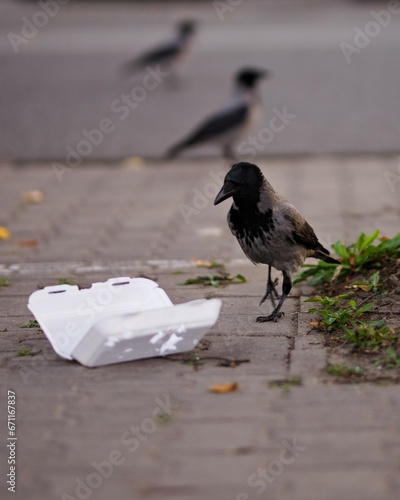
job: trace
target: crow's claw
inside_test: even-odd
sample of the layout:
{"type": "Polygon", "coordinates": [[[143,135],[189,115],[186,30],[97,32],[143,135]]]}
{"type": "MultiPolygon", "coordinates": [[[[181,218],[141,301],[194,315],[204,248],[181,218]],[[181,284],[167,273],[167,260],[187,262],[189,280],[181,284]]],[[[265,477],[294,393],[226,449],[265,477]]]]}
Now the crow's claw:
{"type": "Polygon", "coordinates": [[[257,317],[256,322],[261,322],[259,323],[274,321],[272,322],[277,322],[277,320],[283,316],[284,316],[284,312],[276,312],[278,313],[273,313],[268,316],[261,316],[257,317]]]}

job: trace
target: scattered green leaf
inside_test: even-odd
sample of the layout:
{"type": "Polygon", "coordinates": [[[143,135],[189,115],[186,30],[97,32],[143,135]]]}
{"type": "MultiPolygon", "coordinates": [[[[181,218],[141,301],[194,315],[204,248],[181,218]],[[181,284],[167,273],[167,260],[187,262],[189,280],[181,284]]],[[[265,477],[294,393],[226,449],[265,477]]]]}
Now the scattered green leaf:
{"type": "Polygon", "coordinates": [[[200,284],[206,286],[218,287],[229,284],[242,283],[246,283],[246,278],[240,274],[230,277],[228,273],[224,272],[220,272],[219,274],[212,274],[204,276],[199,276],[195,278],[189,278],[184,282],[179,285],[189,285],[200,284]]]}

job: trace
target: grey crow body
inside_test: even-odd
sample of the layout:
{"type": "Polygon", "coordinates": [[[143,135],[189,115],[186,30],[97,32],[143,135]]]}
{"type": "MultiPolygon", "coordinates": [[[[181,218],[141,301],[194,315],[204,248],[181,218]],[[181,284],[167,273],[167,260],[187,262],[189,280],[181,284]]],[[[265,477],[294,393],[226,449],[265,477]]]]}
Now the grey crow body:
{"type": "Polygon", "coordinates": [[[257,91],[257,84],[260,78],[268,76],[268,72],[250,68],[238,72],[235,78],[235,87],[234,94],[230,102],[223,108],[211,116],[202,123],[186,138],[174,146],[168,151],[167,156],[171,158],[176,156],[184,150],[189,147],[205,143],[218,143],[223,149],[224,156],[230,158],[234,158],[233,147],[237,141],[245,137],[250,131],[262,109],[261,103],[257,91]]]}
{"type": "Polygon", "coordinates": [[[182,22],[177,25],[177,33],[172,39],[168,40],[134,60],[124,64],[123,69],[125,73],[131,73],[140,69],[144,69],[148,66],[159,65],[162,70],[174,73],[178,65],[185,56],[190,48],[191,42],[196,30],[196,21],[187,20],[182,22]]]}
{"type": "Polygon", "coordinates": [[[277,193],[263,175],[261,171],[256,165],[245,162],[235,163],[227,174],[222,188],[215,200],[215,205],[233,196],[233,203],[228,213],[228,224],[232,233],[237,239],[245,255],[255,264],[259,263],[268,265],[268,278],[266,292],[260,303],[260,306],[269,296],[275,310],[268,316],[261,316],[257,318],[257,322],[275,321],[283,314],[280,310],[284,301],[292,288],[292,276],[304,262],[307,257],[313,257],[329,263],[339,264],[338,261],[329,256],[329,251],[320,244],[314,231],[298,210],[277,193]],[[275,288],[278,280],[271,281],[271,267],[281,271],[283,275],[282,295],[276,308],[274,297],[278,298],[275,288]]]}

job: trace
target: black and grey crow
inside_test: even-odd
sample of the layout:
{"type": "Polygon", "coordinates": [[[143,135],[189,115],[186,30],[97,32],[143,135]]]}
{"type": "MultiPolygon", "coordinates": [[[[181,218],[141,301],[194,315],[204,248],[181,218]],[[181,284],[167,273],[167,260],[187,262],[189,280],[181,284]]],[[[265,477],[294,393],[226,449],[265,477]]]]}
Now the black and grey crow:
{"type": "Polygon", "coordinates": [[[244,161],[233,165],[225,177],[224,183],[214,202],[216,205],[233,196],[233,203],[228,213],[227,220],[231,231],[238,241],[245,255],[255,264],[261,263],[268,265],[268,278],[266,292],[261,301],[260,306],[269,296],[274,308],[273,312],[268,316],[261,316],[257,318],[257,322],[275,321],[283,314],[280,310],[292,287],[292,276],[304,262],[307,257],[313,257],[329,263],[339,264],[338,261],[329,256],[329,251],[321,245],[314,231],[297,209],[278,194],[264,176],[258,166],[244,161]],[[278,280],[271,281],[271,267],[281,271],[283,275],[282,295],[276,308],[274,297],[278,296],[275,288],[278,280]]]}
{"type": "Polygon", "coordinates": [[[187,53],[190,47],[193,36],[196,31],[196,22],[192,20],[181,21],[177,26],[177,32],[175,36],[169,40],[142,55],[134,60],[124,64],[123,69],[126,74],[140,69],[144,69],[148,66],[155,65],[159,65],[163,71],[175,72],[178,65],[187,53]]]}
{"type": "Polygon", "coordinates": [[[246,68],[239,71],[235,77],[235,85],[234,94],[230,102],[223,108],[211,116],[203,122],[186,138],[171,148],[166,155],[171,159],[187,148],[204,143],[216,143],[222,146],[224,155],[229,158],[234,158],[233,147],[240,139],[245,138],[250,131],[262,110],[261,102],[257,92],[257,84],[260,79],[269,75],[267,71],[250,68],[246,68]]]}

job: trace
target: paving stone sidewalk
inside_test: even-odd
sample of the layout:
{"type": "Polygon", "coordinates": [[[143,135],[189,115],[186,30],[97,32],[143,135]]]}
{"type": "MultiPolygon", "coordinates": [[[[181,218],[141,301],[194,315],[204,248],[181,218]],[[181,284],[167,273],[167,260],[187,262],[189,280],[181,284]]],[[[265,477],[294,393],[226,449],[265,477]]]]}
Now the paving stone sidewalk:
{"type": "MultiPolygon", "coordinates": [[[[184,161],[144,164],[134,160],[118,165],[87,165],[57,176],[50,165],[0,166],[1,226],[7,227],[14,237],[0,243],[0,276],[11,283],[0,288],[1,425],[2,429],[1,470],[8,471],[6,390],[15,391],[17,399],[17,494],[9,493],[3,473],[1,497],[35,500],[107,499],[280,500],[395,500],[400,495],[400,391],[397,385],[333,384],[322,370],[330,359],[319,334],[309,333],[307,307],[303,302],[310,289],[296,286],[285,305],[286,316],[276,324],[257,324],[254,317],[269,310],[269,304],[257,305],[265,287],[266,270],[248,263],[226,225],[227,202],[215,208],[212,202],[229,165],[221,161],[184,161]],[[83,286],[113,277],[140,275],[155,279],[175,303],[210,296],[220,297],[224,303],[219,321],[194,353],[205,360],[199,367],[167,359],[152,359],[92,369],[61,359],[52,350],[42,331],[20,327],[33,319],[26,306],[30,293],[65,278],[83,286]],[[224,261],[230,274],[244,274],[248,282],[214,289],[199,286],[185,287],[178,283],[207,271],[194,266],[192,258],[224,261]],[[212,394],[207,389],[212,383],[238,382],[239,390],[226,394],[212,394]],[[35,189],[45,195],[41,204],[22,203],[21,193],[35,189]],[[286,391],[269,383],[283,380],[290,376],[301,376],[302,383],[286,391]],[[218,360],[209,358],[250,360],[235,367],[221,366],[218,360]],[[21,347],[32,348],[36,356],[16,356],[21,347]]],[[[260,161],[260,165],[274,187],[302,211],[326,246],[340,238],[350,243],[360,231],[370,232],[376,228],[389,236],[397,234],[400,209],[399,184],[389,187],[386,172],[398,173],[398,157],[323,157],[260,161]]]]}

